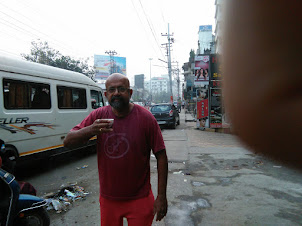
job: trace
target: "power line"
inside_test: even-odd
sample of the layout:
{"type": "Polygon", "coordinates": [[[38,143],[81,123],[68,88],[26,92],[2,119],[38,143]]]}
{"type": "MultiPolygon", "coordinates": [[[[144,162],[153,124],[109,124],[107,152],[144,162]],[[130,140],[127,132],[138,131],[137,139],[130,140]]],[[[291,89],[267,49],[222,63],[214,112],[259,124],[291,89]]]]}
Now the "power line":
{"type": "Polygon", "coordinates": [[[0,52],[5,53],[9,55],[16,56],[20,58],[21,58],[21,56],[17,54],[11,52],[1,49],[0,48],[0,52]]]}
{"type": "MultiPolygon", "coordinates": [[[[19,38],[19,36],[14,35],[7,33],[9,32],[3,32],[1,29],[0,32],[1,33],[12,38],[20,41],[24,43],[26,43],[28,42],[23,39],[19,38]]],[[[1,24],[1,20],[0,22],[1,24]]]]}
{"type": "Polygon", "coordinates": [[[2,18],[1,17],[2,22],[1,20],[0,23],[1,23],[7,26],[8,27],[9,27],[20,32],[24,32],[28,34],[29,36],[33,36],[40,37],[32,33],[17,25],[12,23],[9,21],[2,18]],[[4,22],[5,22],[7,23],[3,23],[4,20],[4,22]]]}
{"type": "MultiPolygon", "coordinates": [[[[163,21],[164,24],[167,24],[165,19],[164,14],[162,10],[161,5],[158,5],[157,3],[157,8],[159,8],[160,9],[161,17],[163,21]]],[[[158,3],[158,1],[155,2],[158,3]]]]}
{"type": "MultiPolygon", "coordinates": [[[[5,16],[10,18],[17,23],[16,23],[12,23],[12,22],[5,20],[5,21],[13,26],[10,26],[10,27],[14,26],[19,28],[19,29],[14,29],[20,32],[25,32],[31,37],[45,39],[49,38],[53,40],[55,44],[68,51],[70,51],[70,49],[66,48],[66,44],[64,44],[53,38],[48,34],[44,33],[33,27],[11,16],[4,12],[0,11],[0,13],[4,14],[5,16]],[[22,26],[21,28],[20,26],[16,24],[21,24],[22,26]],[[34,31],[35,33],[31,32],[34,31]],[[19,30],[20,28],[21,30],[19,30]]],[[[24,15],[20,14],[18,14],[22,16],[24,15]]],[[[2,20],[4,20],[3,17],[2,20]]],[[[2,3],[1,5],[3,5],[2,3]]]]}
{"type": "MultiPolygon", "coordinates": [[[[23,22],[11,16],[4,12],[0,11],[0,13],[1,13],[19,23],[36,32],[37,32],[37,33],[49,38],[49,35],[42,32],[33,27],[29,26],[31,25],[26,24],[23,22]]],[[[22,27],[21,29],[25,31],[31,35],[35,36],[39,38],[40,38],[40,36],[36,34],[34,34],[28,30],[26,30],[22,27]]],[[[52,38],[55,42],[58,42],[56,43],[60,45],[62,44],[58,41],[52,38]]],[[[20,28],[19,26],[10,22],[6,21],[7,22],[11,24],[20,28]]],[[[62,46],[65,50],[69,50],[65,48],[66,47],[62,45],[61,48],[62,46]]],[[[15,12],[17,11],[11,10],[15,12]]],[[[2,6],[3,4],[0,3],[2,6]]],[[[10,8],[6,7],[7,8],[9,9],[10,8]]]]}
{"type": "Polygon", "coordinates": [[[153,30],[151,26],[150,22],[147,15],[141,2],[141,0],[139,0],[140,4],[146,19],[152,34],[156,42],[158,47],[159,47],[161,53],[163,56],[163,53],[161,51],[160,46],[157,40],[153,30]]]}
{"type": "MultiPolygon", "coordinates": [[[[23,24],[27,27],[28,27],[32,30],[36,31],[42,37],[38,37],[45,40],[48,40],[46,41],[52,43],[55,45],[60,47],[60,49],[64,49],[66,51],[74,53],[76,52],[76,48],[73,48],[75,47],[69,45],[69,43],[64,43],[56,39],[53,34],[48,33],[44,33],[39,30],[42,30],[41,27],[45,27],[46,26],[40,23],[40,24],[38,23],[42,21],[40,20],[33,20],[21,13],[24,11],[24,10],[21,12],[19,12],[5,5],[0,3],[3,6],[9,10],[26,19],[37,27],[37,29],[14,18],[13,19],[18,21],[19,23],[23,24]]],[[[21,4],[30,10],[32,15],[35,14],[40,18],[41,18],[41,13],[36,10],[30,5],[25,4],[24,1],[17,1],[19,5],[20,4],[21,4]]],[[[86,43],[91,46],[91,44],[90,42],[86,43]]],[[[68,32],[72,33],[72,29],[68,32]]],[[[67,28],[68,28],[68,26],[64,26],[67,28]]],[[[54,23],[52,22],[52,24],[56,24],[54,23]]],[[[61,23],[65,21],[60,22],[61,23]]],[[[44,14],[42,17],[43,18],[44,14]]]]}
{"type": "Polygon", "coordinates": [[[148,39],[150,42],[153,49],[156,55],[157,53],[154,47],[149,39],[149,36],[142,21],[136,8],[134,4],[133,0],[131,0],[133,7],[134,8],[136,13],[143,28],[145,32],[147,37],[148,37],[148,39]]]}

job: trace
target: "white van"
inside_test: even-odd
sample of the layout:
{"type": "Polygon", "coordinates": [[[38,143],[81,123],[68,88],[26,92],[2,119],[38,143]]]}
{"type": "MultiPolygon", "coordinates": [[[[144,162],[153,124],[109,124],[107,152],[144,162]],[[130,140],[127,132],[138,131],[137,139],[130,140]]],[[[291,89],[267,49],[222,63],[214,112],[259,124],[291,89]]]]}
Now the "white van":
{"type": "MultiPolygon", "coordinates": [[[[86,76],[82,74],[45,65],[0,56],[0,138],[4,141],[12,159],[25,160],[30,157],[34,157],[38,159],[68,151],[63,145],[63,141],[68,131],[80,122],[94,109],[104,106],[104,102],[102,90],[96,83],[86,76]]],[[[94,137],[87,145],[92,145],[96,142],[94,137]]]]}

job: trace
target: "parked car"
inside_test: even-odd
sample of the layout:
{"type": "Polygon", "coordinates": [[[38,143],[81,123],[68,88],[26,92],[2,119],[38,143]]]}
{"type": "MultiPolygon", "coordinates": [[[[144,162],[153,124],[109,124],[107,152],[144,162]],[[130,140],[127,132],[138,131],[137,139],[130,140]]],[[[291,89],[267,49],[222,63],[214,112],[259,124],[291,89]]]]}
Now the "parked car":
{"type": "Polygon", "coordinates": [[[150,110],[153,115],[156,119],[159,125],[162,126],[166,126],[170,127],[174,129],[176,128],[176,126],[180,124],[180,120],[178,111],[175,105],[168,103],[165,103],[161,104],[156,104],[152,106],[150,110]]]}

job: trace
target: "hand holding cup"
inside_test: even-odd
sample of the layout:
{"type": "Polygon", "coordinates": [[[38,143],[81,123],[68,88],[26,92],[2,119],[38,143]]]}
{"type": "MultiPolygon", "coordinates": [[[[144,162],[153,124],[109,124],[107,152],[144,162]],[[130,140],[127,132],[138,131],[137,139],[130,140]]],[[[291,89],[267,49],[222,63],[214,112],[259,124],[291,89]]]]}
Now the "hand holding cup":
{"type": "Polygon", "coordinates": [[[98,131],[97,134],[101,132],[102,133],[112,132],[113,131],[112,127],[113,125],[114,119],[97,119],[96,121],[95,119],[94,126],[94,130],[97,130],[98,131]]]}

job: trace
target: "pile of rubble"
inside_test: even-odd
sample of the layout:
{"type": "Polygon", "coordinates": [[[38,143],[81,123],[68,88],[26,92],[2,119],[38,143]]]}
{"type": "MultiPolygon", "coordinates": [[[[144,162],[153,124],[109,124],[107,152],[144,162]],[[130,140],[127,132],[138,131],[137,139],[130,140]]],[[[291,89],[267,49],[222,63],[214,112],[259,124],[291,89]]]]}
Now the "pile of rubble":
{"type": "Polygon", "coordinates": [[[75,184],[72,184],[68,186],[64,186],[56,193],[48,193],[43,197],[47,200],[48,204],[47,210],[55,210],[57,213],[61,213],[63,211],[67,211],[70,205],[74,202],[78,200],[82,200],[86,198],[86,196],[90,194],[89,193],[84,191],[84,188],[79,186],[75,184]]]}

